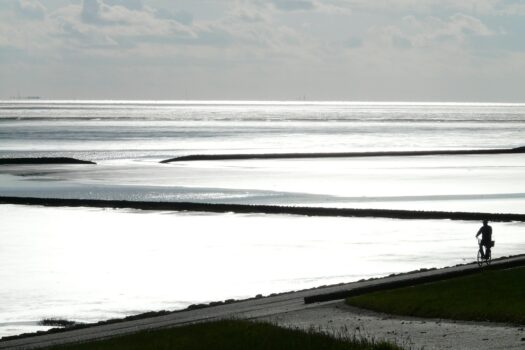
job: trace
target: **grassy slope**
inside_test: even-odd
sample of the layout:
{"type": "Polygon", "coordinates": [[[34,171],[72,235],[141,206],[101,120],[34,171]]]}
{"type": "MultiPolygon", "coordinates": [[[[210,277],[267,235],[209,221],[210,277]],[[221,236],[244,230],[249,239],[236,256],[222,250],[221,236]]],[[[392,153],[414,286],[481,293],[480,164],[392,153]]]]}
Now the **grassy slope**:
{"type": "Polygon", "coordinates": [[[444,318],[462,320],[508,322],[519,324],[525,324],[525,267],[506,270],[485,271],[475,275],[416,286],[378,292],[348,298],[346,302],[350,305],[393,314],[426,317],[444,318]]]}
{"type": "Polygon", "coordinates": [[[270,349],[275,350],[281,349],[286,350],[330,349],[334,350],[345,349],[396,350],[401,348],[384,342],[354,341],[337,339],[311,331],[307,332],[296,330],[289,330],[265,323],[257,323],[246,321],[218,321],[169,329],[143,332],[96,342],[51,348],[58,350],[110,350],[137,350],[141,349],[162,350],[166,349],[203,350],[239,350],[243,349],[256,350],[270,349]]]}

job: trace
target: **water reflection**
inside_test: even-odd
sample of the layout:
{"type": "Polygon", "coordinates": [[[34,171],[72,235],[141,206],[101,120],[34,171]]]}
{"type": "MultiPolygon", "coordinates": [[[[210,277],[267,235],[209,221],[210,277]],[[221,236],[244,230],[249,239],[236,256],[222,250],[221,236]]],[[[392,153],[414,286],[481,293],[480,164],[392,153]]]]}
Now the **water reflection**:
{"type": "MultiPolygon", "coordinates": [[[[147,212],[104,209],[30,207],[0,204],[0,278],[2,285],[0,292],[0,335],[14,334],[34,328],[36,321],[46,317],[58,317],[82,321],[92,321],[152,310],[181,308],[193,303],[244,297],[306,288],[428,267],[452,265],[473,260],[477,249],[474,237],[479,223],[453,221],[368,219],[364,218],[329,218],[290,216],[147,212]]],[[[525,246],[520,237],[524,223],[494,223],[494,236],[498,243],[493,255],[497,257],[522,252],[525,246]]]]}

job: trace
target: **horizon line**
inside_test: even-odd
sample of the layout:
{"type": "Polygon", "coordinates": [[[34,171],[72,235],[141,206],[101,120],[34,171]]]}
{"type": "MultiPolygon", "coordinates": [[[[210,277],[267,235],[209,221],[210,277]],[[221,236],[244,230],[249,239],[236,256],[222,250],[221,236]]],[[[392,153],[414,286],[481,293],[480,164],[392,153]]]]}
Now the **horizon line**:
{"type": "Polygon", "coordinates": [[[347,104],[364,105],[368,104],[385,105],[524,105],[525,101],[521,102],[473,101],[419,101],[397,100],[312,100],[288,99],[278,100],[264,99],[260,100],[250,99],[240,99],[236,100],[230,99],[93,99],[89,98],[63,99],[52,98],[24,99],[9,98],[7,99],[0,99],[0,103],[27,103],[31,104],[48,103],[109,103],[131,103],[144,104],[151,103],[166,104],[170,103],[179,104],[188,104],[192,103],[203,104],[236,104],[240,105],[247,104],[290,104],[294,105],[323,104],[347,104]]]}

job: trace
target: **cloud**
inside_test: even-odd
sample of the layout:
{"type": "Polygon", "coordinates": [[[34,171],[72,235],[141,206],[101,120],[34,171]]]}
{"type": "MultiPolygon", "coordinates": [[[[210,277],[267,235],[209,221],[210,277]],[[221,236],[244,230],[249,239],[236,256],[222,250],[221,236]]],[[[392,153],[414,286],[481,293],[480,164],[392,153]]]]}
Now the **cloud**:
{"type": "Polygon", "coordinates": [[[0,0],[0,60],[7,63],[0,68],[8,72],[10,65],[26,64],[21,76],[40,66],[45,73],[54,63],[55,73],[64,70],[87,77],[105,72],[122,71],[123,90],[127,82],[141,87],[142,80],[152,80],[152,93],[166,91],[177,81],[185,80],[190,88],[197,75],[203,83],[195,88],[206,89],[213,98],[213,90],[221,96],[223,90],[232,91],[229,97],[250,96],[252,87],[271,96],[273,91],[282,91],[282,97],[287,98],[286,92],[308,89],[327,98],[345,97],[348,91],[356,92],[353,98],[375,97],[381,88],[386,98],[400,80],[406,91],[421,93],[428,90],[431,82],[453,80],[477,70],[498,71],[504,64],[514,68],[523,67],[523,21],[518,15],[523,11],[517,2],[490,0],[373,0],[260,0],[196,1],[85,0],[67,1],[10,0],[4,3],[0,0]],[[165,86],[166,90],[154,90],[156,84],[165,86]],[[243,81],[244,89],[236,85],[243,81]]]}
{"type": "Polygon", "coordinates": [[[234,17],[238,21],[249,23],[269,22],[271,15],[269,8],[264,4],[260,4],[255,2],[247,1],[239,1],[230,11],[230,16],[234,17]]]}
{"type": "Polygon", "coordinates": [[[343,45],[348,48],[357,48],[362,47],[363,43],[363,39],[355,36],[352,36],[343,41],[343,45]]]}
{"type": "Polygon", "coordinates": [[[525,4],[521,3],[517,3],[513,4],[509,4],[498,11],[497,14],[501,15],[512,16],[521,16],[525,15],[525,4]]]}
{"type": "MultiPolygon", "coordinates": [[[[76,48],[87,50],[91,47],[99,49],[84,54],[99,55],[102,48],[120,50],[119,54],[124,54],[126,50],[134,49],[133,54],[142,55],[155,48],[155,52],[183,52],[186,47],[201,47],[208,50],[208,54],[217,55],[217,50],[229,48],[238,52],[240,57],[257,57],[273,60],[286,57],[307,60],[312,59],[322,61],[330,49],[330,55],[343,54],[337,50],[351,49],[355,52],[371,46],[384,51],[389,47],[399,49],[430,48],[453,44],[460,45],[471,37],[494,35],[492,31],[479,19],[471,15],[456,13],[444,19],[434,16],[418,16],[392,17],[392,23],[374,22],[374,18],[369,16],[353,25],[359,15],[346,12],[325,12],[326,8],[334,9],[344,5],[344,1],[328,0],[318,3],[314,0],[273,0],[270,7],[266,1],[248,1],[238,0],[228,3],[227,10],[215,19],[195,20],[192,13],[174,6],[166,10],[143,5],[141,1],[107,0],[83,0],[81,4],[71,4],[50,13],[48,23],[41,28],[39,35],[47,35],[58,47],[61,41],[64,49],[72,50],[76,48]],[[318,33],[314,30],[322,25],[331,26],[335,17],[339,21],[337,28],[349,28],[339,32],[318,33]],[[307,16],[316,21],[316,25],[308,27],[309,23],[296,21],[307,16]]],[[[358,7],[386,6],[382,0],[373,3],[357,0],[350,0],[348,4],[358,7]]],[[[413,4],[408,0],[392,0],[401,4],[413,4]]],[[[184,54],[190,54],[194,48],[184,54]]]]}
{"type": "Polygon", "coordinates": [[[373,28],[368,35],[368,42],[375,42],[377,46],[389,46],[402,49],[411,48],[421,48],[439,50],[445,46],[466,47],[465,44],[474,38],[478,37],[498,35],[488,27],[479,19],[465,14],[457,13],[445,19],[434,17],[426,17],[420,18],[413,16],[405,16],[399,24],[373,28]]]}
{"type": "Polygon", "coordinates": [[[127,49],[139,46],[145,42],[158,43],[173,43],[177,40],[187,40],[198,37],[191,27],[169,17],[158,16],[158,12],[154,9],[147,7],[134,6],[110,5],[104,1],[96,0],[84,0],[81,5],[70,5],[54,12],[52,18],[56,28],[50,35],[65,41],[65,45],[69,47],[90,48],[88,47],[102,48],[100,47],[127,49]]]}
{"type": "Polygon", "coordinates": [[[100,13],[100,3],[96,0],[83,0],[82,6],[81,17],[85,22],[90,23],[97,23],[104,22],[101,20],[100,13]]]}
{"type": "Polygon", "coordinates": [[[169,19],[174,20],[185,25],[191,25],[193,22],[194,17],[193,14],[187,11],[181,10],[173,10],[162,8],[155,10],[156,17],[160,18],[161,19],[169,19]]]}
{"type": "Polygon", "coordinates": [[[303,12],[332,13],[350,13],[348,6],[347,7],[345,3],[341,4],[336,0],[272,0],[270,1],[261,1],[261,3],[266,5],[271,4],[272,9],[282,12],[303,12]]]}
{"type": "Polygon", "coordinates": [[[476,16],[521,16],[525,15],[525,5],[522,1],[516,0],[463,0],[461,1],[453,0],[351,0],[324,0],[318,3],[335,8],[347,9],[353,12],[362,13],[362,12],[375,13],[426,15],[449,15],[452,13],[467,13],[476,16]]]}
{"type": "Polygon", "coordinates": [[[117,5],[125,7],[131,10],[142,10],[144,6],[141,0],[105,0],[105,3],[111,6],[113,6],[117,5]]]}
{"type": "Polygon", "coordinates": [[[326,0],[322,3],[326,3],[342,8],[346,8],[356,12],[389,13],[400,13],[425,14],[434,13],[455,12],[482,13],[491,13],[502,0],[465,0],[461,1],[453,0],[376,0],[372,1],[368,0],[326,0]]]}
{"type": "MultiPolygon", "coordinates": [[[[433,18],[428,21],[415,20],[415,24],[412,28],[419,31],[415,32],[418,41],[423,45],[430,45],[433,41],[452,40],[461,44],[473,36],[488,36],[496,34],[491,30],[479,19],[472,16],[459,13],[457,13],[444,20],[433,18]]],[[[407,21],[413,22],[415,18],[412,18],[407,21]]]]}
{"type": "Polygon", "coordinates": [[[287,11],[310,10],[314,9],[316,7],[315,6],[314,2],[307,0],[272,0],[273,5],[278,9],[280,10],[287,11]]]}
{"type": "Polygon", "coordinates": [[[42,20],[45,18],[47,10],[39,1],[35,0],[19,0],[14,2],[15,11],[20,17],[33,20],[42,20]]]}
{"type": "Polygon", "coordinates": [[[463,14],[456,14],[451,17],[451,20],[449,26],[450,30],[458,35],[463,35],[463,37],[476,36],[491,36],[497,34],[497,33],[488,28],[481,20],[472,16],[467,15],[463,14]]]}
{"type": "Polygon", "coordinates": [[[61,27],[61,32],[55,36],[58,38],[64,38],[67,49],[82,48],[90,49],[111,48],[117,48],[120,44],[115,40],[111,38],[112,37],[101,32],[93,31],[83,31],[73,24],[68,22],[64,22],[61,27]]]}

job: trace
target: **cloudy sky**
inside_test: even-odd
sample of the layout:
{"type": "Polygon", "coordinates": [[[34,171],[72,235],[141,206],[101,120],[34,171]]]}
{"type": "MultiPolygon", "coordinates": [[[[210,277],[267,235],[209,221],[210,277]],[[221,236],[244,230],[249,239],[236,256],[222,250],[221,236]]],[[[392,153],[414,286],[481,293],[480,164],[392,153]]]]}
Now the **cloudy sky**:
{"type": "Polygon", "coordinates": [[[459,101],[525,101],[525,1],[473,0],[175,0],[0,0],[0,98],[20,95],[38,95],[49,98],[112,99],[183,99],[344,100],[459,101]]]}

